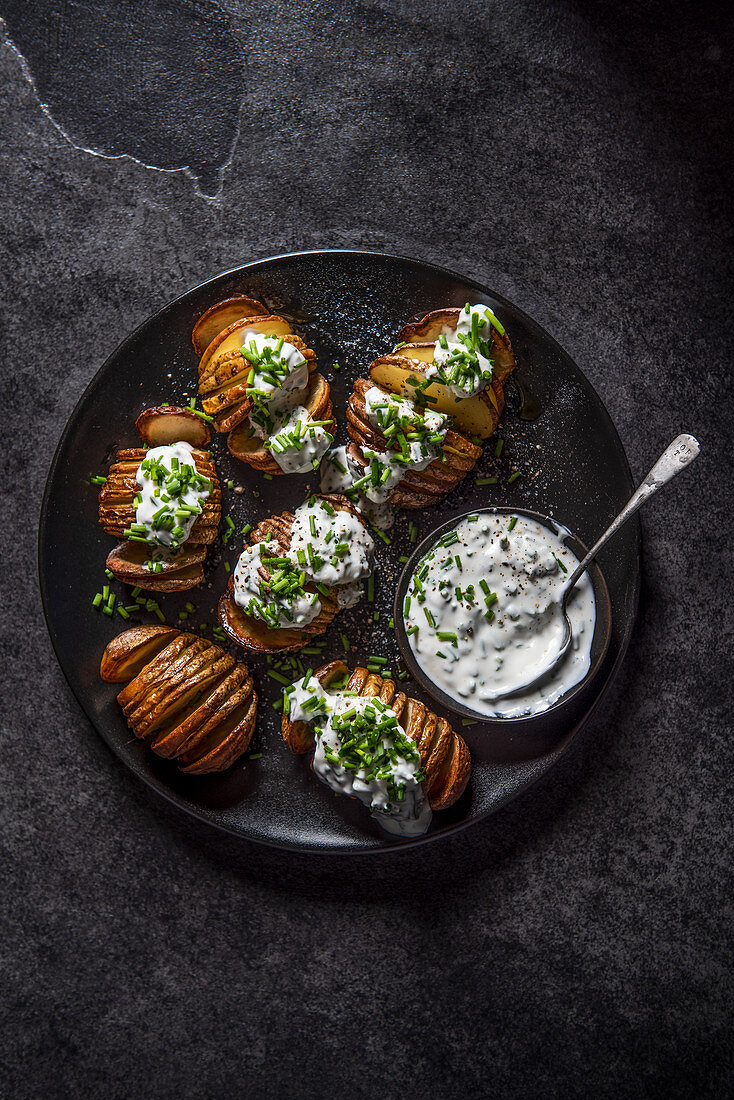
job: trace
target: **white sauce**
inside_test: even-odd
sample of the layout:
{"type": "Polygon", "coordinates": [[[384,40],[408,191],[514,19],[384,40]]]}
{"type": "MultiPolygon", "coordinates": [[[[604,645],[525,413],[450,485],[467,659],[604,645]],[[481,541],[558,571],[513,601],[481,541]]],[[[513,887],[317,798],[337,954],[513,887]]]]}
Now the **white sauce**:
{"type": "Polygon", "coordinates": [[[248,418],[253,434],[266,442],[265,446],[282,470],[287,473],[309,473],[315,468],[333,440],[322,425],[316,424],[309,428],[304,427],[310,416],[302,402],[308,395],[309,374],[307,361],[295,346],[278,338],[247,330],[243,337],[243,348],[256,358],[251,386],[261,391],[248,418]],[[273,351],[286,372],[276,375],[268,369],[268,362],[261,357],[266,349],[273,351]]]}
{"type": "Polygon", "coordinates": [[[460,398],[472,396],[486,389],[491,380],[493,365],[490,357],[485,353],[491,349],[492,320],[501,328],[493,311],[486,305],[466,305],[460,312],[456,328],[444,325],[442,335],[435,343],[434,362],[426,366],[424,373],[428,378],[437,377],[446,384],[450,391],[460,398]],[[467,352],[475,358],[470,367],[458,381],[450,381],[454,360],[467,352]],[[474,315],[477,319],[477,340],[472,339],[474,315]]]}
{"type": "MultiPolygon", "coordinates": [[[[369,808],[374,819],[390,834],[411,837],[422,835],[429,827],[432,814],[420,782],[421,766],[416,748],[413,759],[408,759],[396,750],[393,757],[379,773],[381,778],[370,777],[366,767],[345,767],[340,760],[342,745],[350,739],[350,726],[345,730],[336,729],[339,717],[352,710],[366,719],[368,726],[387,721],[387,725],[399,723],[395,712],[377,700],[326,690],[312,676],[305,687],[303,679],[294,684],[289,697],[289,714],[292,721],[304,721],[313,727],[316,742],[312,766],[317,777],[337,793],[356,797],[369,808]],[[316,699],[317,705],[304,709],[304,703],[316,699]],[[395,789],[402,790],[402,797],[396,798],[395,789]]],[[[395,735],[388,729],[381,734],[380,745],[386,749],[395,747],[395,735]]]]}
{"type": "Polygon", "coordinates": [[[320,485],[321,493],[341,493],[347,496],[357,509],[374,525],[383,530],[389,529],[395,522],[395,513],[388,503],[378,504],[368,499],[361,491],[354,488],[354,481],[363,476],[364,471],[349,459],[346,446],[342,445],[328,451],[321,464],[320,485]]]}
{"type": "Polygon", "coordinates": [[[348,511],[336,508],[328,502],[311,497],[295,511],[291,534],[289,556],[313,579],[328,586],[349,584],[367,577],[371,573],[374,554],[374,542],[363,521],[348,511]]]}
{"type": "MultiPolygon", "coordinates": [[[[160,551],[154,557],[159,561],[170,559],[188,538],[205,501],[210,494],[211,482],[198,474],[192,454],[194,449],[188,442],[179,442],[149,449],[136,474],[139,492],[136,498],[136,527],[132,529],[138,537],[145,538],[160,551]],[[164,472],[162,478],[154,479],[144,467],[154,461],[164,472]],[[178,482],[174,468],[190,476],[191,480],[178,482]]],[[[145,568],[150,570],[152,563],[145,562],[145,568]]]]}
{"type": "Polygon", "coordinates": [[[270,437],[267,449],[280,467],[286,473],[310,473],[317,468],[322,457],[329,448],[333,438],[320,423],[309,425],[309,415],[305,406],[299,405],[293,409],[285,420],[277,420],[273,433],[270,437]]]}
{"type": "Polygon", "coordinates": [[[559,526],[559,536],[532,519],[518,516],[511,531],[511,516],[479,513],[476,521],[464,520],[453,529],[459,540],[443,546],[454,535],[450,531],[424,559],[412,577],[403,610],[411,648],[423,671],[450,697],[487,717],[515,717],[544,711],[584,677],[589,668],[596,613],[593,587],[587,574],[578,581],[569,599],[567,609],[572,628],[572,645],[567,657],[550,677],[528,693],[500,699],[496,696],[541,674],[559,651],[564,626],[559,602],[566,580],[579,562],[562,540],[570,532],[559,526]]]}
{"type": "MultiPolygon", "coordinates": [[[[276,543],[260,542],[244,549],[239,558],[234,574],[234,599],[243,612],[251,617],[263,620],[271,628],[304,626],[316,619],[322,609],[318,594],[304,591],[303,582],[288,594],[274,593],[264,585],[264,579],[260,571],[265,568],[271,575],[271,579],[277,575],[279,566],[263,563],[261,559],[281,556],[276,543]]],[[[299,570],[287,569],[288,576],[294,576],[299,570]]]]}

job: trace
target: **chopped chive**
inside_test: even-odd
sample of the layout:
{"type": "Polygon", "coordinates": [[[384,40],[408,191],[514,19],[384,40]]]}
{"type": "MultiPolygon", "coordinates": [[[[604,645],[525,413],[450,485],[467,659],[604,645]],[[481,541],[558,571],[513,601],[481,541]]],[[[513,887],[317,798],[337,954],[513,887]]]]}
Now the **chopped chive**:
{"type": "Polygon", "coordinates": [[[495,454],[495,458],[499,458],[502,452],[504,441],[501,437],[497,442],[494,454],[495,454]]]}
{"type": "Polygon", "coordinates": [[[128,613],[123,606],[121,606],[117,609],[120,616],[126,621],[128,621],[130,617],[128,613]]]}
{"type": "Polygon", "coordinates": [[[286,685],[290,683],[288,679],[280,673],[272,669],[267,669],[267,675],[279,683],[286,685]]]}
{"type": "Polygon", "coordinates": [[[564,573],[568,573],[568,570],[564,563],[554,554],[553,556],[564,573]]]}
{"type": "Polygon", "coordinates": [[[492,484],[496,484],[499,479],[495,476],[488,477],[477,477],[475,480],[475,484],[478,486],[482,486],[492,484]]]}
{"type": "Polygon", "coordinates": [[[97,593],[93,599],[92,603],[95,608],[99,608],[103,601],[103,597],[101,593],[97,593]]]}
{"type": "Polygon", "coordinates": [[[350,643],[345,633],[341,633],[340,635],[343,648],[345,653],[350,651],[350,643]]]}
{"type": "Polygon", "coordinates": [[[520,475],[520,471],[515,470],[508,479],[508,484],[510,484],[514,482],[520,475]]]}
{"type": "Polygon", "coordinates": [[[230,573],[231,569],[230,563],[226,560],[224,563],[224,568],[226,573],[230,573]]]}
{"type": "Polygon", "coordinates": [[[387,545],[391,544],[392,540],[381,528],[374,526],[373,529],[378,535],[387,545]]]}
{"type": "Polygon", "coordinates": [[[517,522],[517,516],[512,516],[508,525],[508,531],[512,531],[514,528],[517,522]]]}

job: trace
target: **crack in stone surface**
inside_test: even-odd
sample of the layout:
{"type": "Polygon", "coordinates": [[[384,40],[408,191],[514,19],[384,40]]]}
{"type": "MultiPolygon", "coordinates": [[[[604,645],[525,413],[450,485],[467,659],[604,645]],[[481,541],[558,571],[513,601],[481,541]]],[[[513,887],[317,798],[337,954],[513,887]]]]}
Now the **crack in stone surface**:
{"type": "Polygon", "coordinates": [[[241,111],[244,97],[240,46],[232,31],[228,16],[214,5],[196,0],[155,0],[141,8],[132,0],[120,0],[112,16],[91,4],[58,6],[49,0],[36,0],[32,14],[24,4],[8,0],[0,20],[3,42],[14,53],[44,115],[69,145],[81,152],[108,160],[126,159],[157,173],[182,173],[192,180],[197,194],[208,201],[221,198],[224,172],[231,164],[239,136],[241,111]]]}

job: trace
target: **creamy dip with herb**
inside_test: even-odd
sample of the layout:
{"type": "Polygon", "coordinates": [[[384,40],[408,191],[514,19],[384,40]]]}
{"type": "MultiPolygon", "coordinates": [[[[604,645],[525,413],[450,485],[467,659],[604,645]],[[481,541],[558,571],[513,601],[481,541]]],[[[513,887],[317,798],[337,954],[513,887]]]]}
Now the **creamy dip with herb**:
{"type": "Polygon", "coordinates": [[[248,418],[253,434],[263,440],[263,446],[285,473],[305,473],[317,468],[322,457],[333,441],[333,437],[325,430],[330,421],[309,421],[309,413],[303,402],[308,395],[309,374],[307,361],[297,348],[280,337],[269,337],[249,330],[244,333],[241,353],[250,363],[247,395],[254,402],[248,418]]]}
{"type": "Polygon", "coordinates": [[[370,423],[384,438],[388,446],[384,449],[361,447],[366,466],[362,466],[350,458],[345,447],[336,448],[329,452],[322,466],[322,492],[337,491],[344,493],[376,526],[385,527],[392,523],[393,516],[388,504],[390,494],[410,470],[422,470],[443,455],[443,444],[448,428],[448,418],[419,406],[408,398],[400,398],[372,385],[364,394],[366,416],[370,423]]]}
{"type": "Polygon", "coordinates": [[[421,784],[424,776],[417,747],[401,727],[394,711],[376,698],[365,698],[346,691],[325,689],[310,673],[286,690],[290,719],[304,721],[313,729],[316,743],[312,767],[317,777],[337,793],[356,797],[369,808],[374,819],[390,834],[414,837],[425,833],[433,816],[421,784]]]}
{"type": "Polygon", "coordinates": [[[374,554],[374,542],[364,522],[347,510],[336,508],[328,501],[312,497],[296,510],[291,530],[290,556],[314,580],[330,586],[349,585],[370,575],[374,554]]]}
{"type": "Polygon", "coordinates": [[[558,535],[529,517],[480,513],[465,518],[421,560],[410,581],[402,610],[411,648],[421,668],[446,695],[487,717],[516,717],[545,710],[587,675],[596,616],[593,587],[587,574],[579,580],[569,599],[567,609],[572,628],[572,649],[554,673],[529,693],[502,698],[497,696],[543,673],[559,650],[564,629],[560,601],[567,577],[579,562],[562,540],[570,533],[558,525],[558,535]]]}
{"type": "Polygon", "coordinates": [[[261,619],[271,628],[305,626],[319,615],[322,605],[318,595],[333,595],[341,609],[354,606],[362,596],[361,580],[371,575],[375,545],[364,523],[350,512],[333,506],[331,502],[312,496],[296,510],[291,528],[291,539],[287,553],[281,554],[276,542],[261,542],[244,549],[235,568],[233,581],[235,601],[245,614],[261,619]]]}

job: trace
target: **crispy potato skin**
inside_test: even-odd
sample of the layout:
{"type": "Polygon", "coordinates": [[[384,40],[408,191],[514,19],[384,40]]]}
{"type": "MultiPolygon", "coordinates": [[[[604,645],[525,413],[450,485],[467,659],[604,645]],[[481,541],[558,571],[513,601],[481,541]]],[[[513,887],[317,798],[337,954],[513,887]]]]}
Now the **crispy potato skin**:
{"type": "Polygon", "coordinates": [[[178,630],[162,625],[143,625],[134,627],[113,639],[106,647],[100,665],[100,676],[106,683],[125,683],[137,676],[144,666],[178,634],[178,630]]]}
{"type": "Polygon", "coordinates": [[[213,643],[169,627],[148,626],[130,628],[108,643],[101,662],[100,674],[107,682],[128,684],[118,693],[118,701],[135,736],[149,741],[151,749],[162,757],[175,760],[181,770],[191,774],[203,774],[226,770],[247,748],[254,732],[258,700],[249,670],[213,643]]]}
{"type": "MultiPolygon", "coordinates": [[[[409,470],[401,481],[391,492],[388,500],[391,505],[406,509],[423,509],[439,502],[460,483],[463,478],[472,470],[481,454],[481,448],[472,443],[464,434],[451,427],[446,433],[444,444],[446,461],[436,460],[423,470],[409,470]]],[[[376,383],[363,379],[357,379],[349,399],[347,413],[348,431],[352,441],[348,448],[350,457],[364,469],[368,465],[363,453],[364,448],[386,451],[389,446],[382,433],[371,424],[366,411],[365,394],[376,383]]]]}
{"type": "Polygon", "coordinates": [[[269,310],[259,301],[248,297],[239,295],[224,300],[213,305],[202,314],[195,324],[192,333],[192,343],[196,354],[201,357],[212,340],[224,329],[237,320],[246,317],[269,316],[269,310]]]}
{"type": "MultiPolygon", "coordinates": [[[[451,726],[447,720],[436,715],[422,703],[398,691],[394,682],[368,672],[366,668],[358,667],[352,672],[345,688],[364,697],[379,697],[382,702],[394,710],[402,727],[417,746],[426,777],[422,786],[433,810],[445,809],[458,800],[466,788],[471,772],[471,757],[465,741],[451,726]]],[[[292,752],[303,755],[314,750],[315,738],[305,722],[294,722],[284,713],[282,720],[282,734],[286,744],[292,752]]],[[[349,668],[343,661],[333,661],[316,670],[313,674],[325,687],[347,673],[349,668]]]]}
{"type": "MultiPolygon", "coordinates": [[[[234,577],[230,575],[227,590],[220,599],[218,613],[221,625],[230,638],[247,651],[258,653],[270,653],[299,650],[309,643],[312,638],[324,633],[339,610],[338,602],[332,594],[319,594],[321,610],[318,616],[310,623],[298,628],[270,628],[262,621],[245,615],[234,599],[234,577]]],[[[279,516],[272,516],[260,522],[249,536],[252,544],[270,539],[280,554],[287,554],[290,547],[293,514],[286,512],[279,516]]],[[[339,494],[314,494],[317,500],[326,500],[336,509],[349,512],[365,525],[362,516],[347,499],[339,494]]],[[[307,586],[309,591],[315,591],[314,586],[307,586]]]]}

